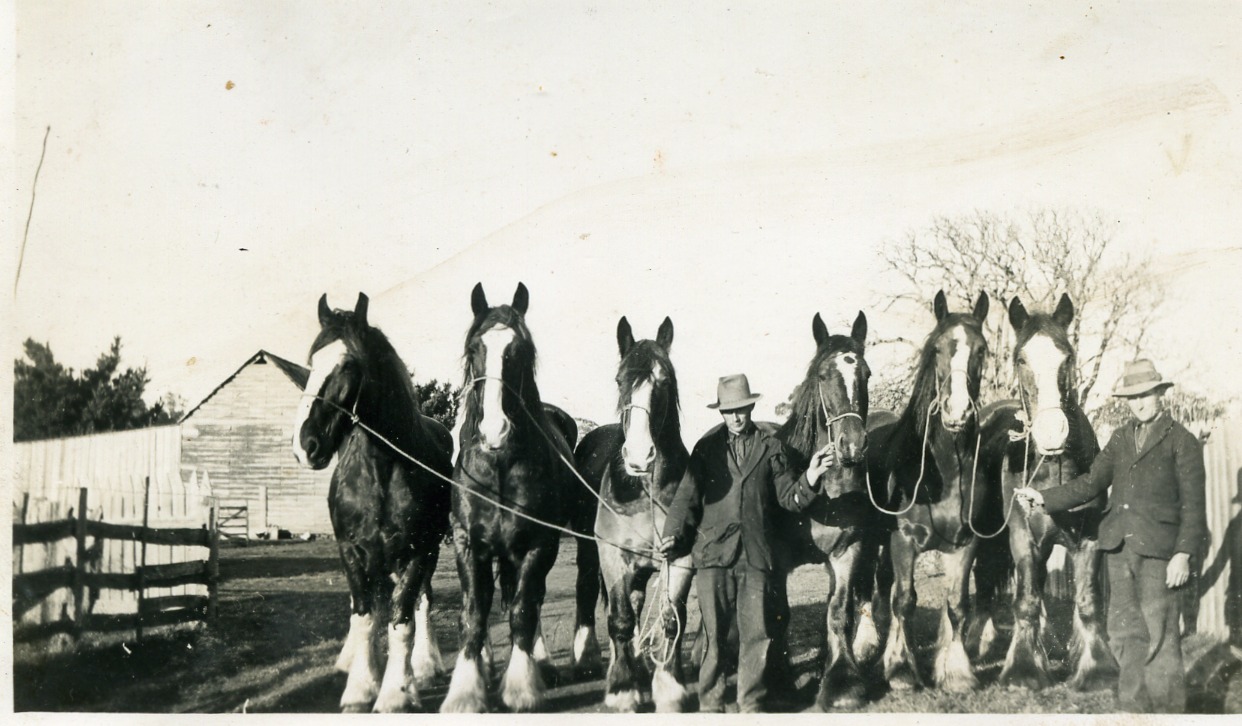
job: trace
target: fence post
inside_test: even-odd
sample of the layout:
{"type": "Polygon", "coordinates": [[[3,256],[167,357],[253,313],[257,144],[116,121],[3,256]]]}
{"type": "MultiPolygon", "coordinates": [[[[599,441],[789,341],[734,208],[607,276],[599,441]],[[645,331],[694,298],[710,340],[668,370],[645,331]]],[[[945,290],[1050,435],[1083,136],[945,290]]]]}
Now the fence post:
{"type": "Polygon", "coordinates": [[[214,625],[217,615],[218,592],[219,582],[219,533],[216,507],[213,503],[209,511],[209,527],[208,531],[209,545],[208,572],[208,601],[207,620],[210,625],[214,625]]]}
{"type": "Polygon", "coordinates": [[[76,557],[73,578],[74,612],[73,628],[75,640],[80,637],[85,628],[84,615],[86,611],[85,606],[86,546],[86,536],[88,493],[88,489],[84,487],[79,489],[79,498],[75,525],[76,557]]]}
{"type": "Polygon", "coordinates": [[[144,480],[144,492],[142,526],[140,532],[140,559],[137,571],[137,610],[135,622],[136,626],[136,640],[141,642],[143,635],[143,614],[145,595],[145,577],[146,557],[149,517],[150,485],[150,477],[146,476],[144,480]]]}
{"type": "MultiPolygon", "coordinates": [[[[27,521],[30,496],[29,492],[24,492],[22,499],[22,504],[20,514],[20,523],[24,525],[27,521]]],[[[17,573],[21,574],[24,570],[24,547],[18,544],[15,548],[15,557],[17,561],[17,573]]]]}

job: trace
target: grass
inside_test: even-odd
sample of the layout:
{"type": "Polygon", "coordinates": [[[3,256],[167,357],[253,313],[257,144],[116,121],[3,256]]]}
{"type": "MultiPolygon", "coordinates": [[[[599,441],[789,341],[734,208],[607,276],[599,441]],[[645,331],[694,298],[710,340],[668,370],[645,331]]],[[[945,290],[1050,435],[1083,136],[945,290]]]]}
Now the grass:
{"type": "MultiPolygon", "coordinates": [[[[15,709],[21,711],[204,713],[236,712],[335,713],[345,677],[331,668],[347,630],[348,596],[333,541],[271,542],[222,551],[219,622],[211,628],[176,632],[138,642],[115,643],[54,655],[18,654],[14,666],[15,709]]],[[[933,690],[886,694],[877,682],[876,697],[862,712],[942,713],[1109,713],[1117,710],[1112,692],[1077,693],[1060,685],[1037,693],[1006,690],[996,685],[1001,655],[975,664],[982,688],[970,694],[948,694],[933,690]]],[[[827,575],[817,568],[803,567],[790,578],[791,632],[796,693],[786,705],[788,710],[804,710],[813,704],[824,632],[822,595],[828,587],[827,575]]],[[[574,546],[566,545],[549,579],[544,632],[554,660],[566,674],[573,631],[574,546]]],[[[920,602],[911,637],[924,674],[929,673],[943,580],[933,557],[922,559],[917,580],[920,602]]],[[[434,581],[437,605],[431,620],[450,669],[459,640],[459,591],[451,549],[444,550],[434,581]]],[[[549,712],[603,712],[601,679],[559,685],[550,691],[549,712]]],[[[1192,694],[1192,710],[1221,713],[1223,701],[1218,684],[1192,694]]],[[[498,660],[503,662],[509,641],[505,615],[492,612],[491,632],[498,660]]],[[[1217,644],[1197,634],[1184,642],[1188,666],[1217,644]]],[[[437,708],[447,686],[446,679],[422,693],[425,707],[437,708]]],[[[691,602],[686,651],[690,653],[698,626],[697,603],[691,602]]],[[[601,644],[607,654],[605,618],[601,604],[597,611],[601,644]]]]}

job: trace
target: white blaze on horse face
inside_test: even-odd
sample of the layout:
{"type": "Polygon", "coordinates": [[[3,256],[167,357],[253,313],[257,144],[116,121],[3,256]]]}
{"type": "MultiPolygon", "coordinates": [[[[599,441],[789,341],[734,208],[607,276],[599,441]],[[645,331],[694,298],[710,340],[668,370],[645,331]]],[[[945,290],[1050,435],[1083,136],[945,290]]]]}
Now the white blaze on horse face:
{"type": "Polygon", "coordinates": [[[485,378],[482,399],[482,415],[478,426],[481,439],[486,448],[497,449],[504,445],[510,424],[503,411],[504,386],[502,382],[503,374],[504,352],[516,337],[514,331],[507,327],[495,327],[483,334],[481,339],[485,352],[485,378]]]}
{"type": "Polygon", "coordinates": [[[309,417],[317,396],[322,396],[324,387],[328,379],[344,362],[348,352],[344,341],[337,340],[316,351],[311,358],[312,367],[296,414],[292,438],[294,453],[299,463],[305,466],[310,466],[307,454],[301,443],[301,431],[309,417]]]}
{"type": "Polygon", "coordinates": [[[956,326],[952,332],[952,338],[955,345],[950,359],[949,386],[949,395],[943,403],[944,409],[941,417],[947,424],[959,426],[966,424],[971,408],[971,403],[969,387],[969,368],[971,349],[967,332],[962,326],[956,326]]]}
{"type": "Polygon", "coordinates": [[[1068,435],[1068,421],[1062,408],[1058,374],[1067,356],[1047,335],[1035,335],[1023,346],[1023,354],[1033,379],[1034,386],[1032,403],[1034,408],[1031,430],[1036,450],[1043,455],[1058,454],[1064,449],[1068,435]]]}
{"type": "Polygon", "coordinates": [[[638,475],[648,473],[655,456],[655,449],[651,429],[650,412],[655,384],[650,380],[645,380],[631,391],[630,404],[622,449],[623,460],[627,474],[638,475]]]}
{"type": "Polygon", "coordinates": [[[857,392],[857,358],[852,354],[836,355],[832,360],[833,365],[841,376],[849,403],[852,409],[856,406],[857,392]]]}

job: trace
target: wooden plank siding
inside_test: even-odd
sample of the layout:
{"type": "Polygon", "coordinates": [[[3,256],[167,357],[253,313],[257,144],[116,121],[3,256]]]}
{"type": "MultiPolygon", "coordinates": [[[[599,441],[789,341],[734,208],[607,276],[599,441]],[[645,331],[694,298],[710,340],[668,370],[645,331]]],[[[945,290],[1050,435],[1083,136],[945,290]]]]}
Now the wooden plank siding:
{"type": "Polygon", "coordinates": [[[280,527],[294,532],[331,533],[327,507],[327,493],[333,464],[321,472],[302,468],[295,459],[291,448],[293,422],[302,389],[261,351],[183,420],[182,465],[209,472],[213,494],[221,504],[247,504],[251,536],[269,527],[280,527]]]}

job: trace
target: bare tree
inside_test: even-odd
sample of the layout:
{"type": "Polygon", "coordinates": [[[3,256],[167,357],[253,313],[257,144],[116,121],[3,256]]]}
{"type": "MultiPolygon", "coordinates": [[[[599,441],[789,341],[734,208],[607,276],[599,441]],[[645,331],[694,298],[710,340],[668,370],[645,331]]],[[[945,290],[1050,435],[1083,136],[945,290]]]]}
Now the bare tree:
{"type": "MultiPolygon", "coordinates": [[[[959,218],[938,217],[925,229],[884,247],[886,265],[909,285],[904,297],[929,305],[936,292],[943,288],[954,309],[966,309],[983,290],[1001,310],[990,315],[984,329],[992,352],[985,378],[984,401],[989,401],[1014,395],[1011,358],[1014,336],[1004,310],[1015,295],[1030,309],[1050,310],[1062,292],[1068,293],[1075,306],[1075,317],[1068,332],[1077,354],[1077,387],[1081,404],[1090,412],[1099,407],[1101,397],[1091,398],[1103,363],[1111,357],[1124,361],[1140,353],[1144,334],[1163,299],[1163,289],[1151,271],[1151,259],[1122,253],[1113,245],[1115,228],[1100,217],[1073,210],[1042,210],[1019,217],[980,211],[959,218]]],[[[898,388],[905,382],[895,378],[898,388]]]]}

